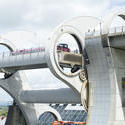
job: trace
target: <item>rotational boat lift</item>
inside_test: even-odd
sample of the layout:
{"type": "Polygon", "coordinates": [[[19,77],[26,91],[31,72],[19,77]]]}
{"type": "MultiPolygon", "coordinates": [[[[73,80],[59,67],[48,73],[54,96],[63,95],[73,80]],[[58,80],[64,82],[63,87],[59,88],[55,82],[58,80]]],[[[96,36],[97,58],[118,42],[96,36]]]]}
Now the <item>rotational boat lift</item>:
{"type": "MultiPolygon", "coordinates": [[[[112,63],[108,63],[111,61],[111,52],[103,47],[104,47],[102,43],[105,39],[107,35],[107,29],[103,28],[104,32],[103,39],[100,38],[93,41],[93,43],[88,42],[86,46],[85,41],[85,33],[88,29],[92,29],[101,23],[103,23],[100,20],[94,17],[79,17],[66,21],[58,26],[52,33],[46,42],[48,43],[45,49],[44,63],[46,63],[48,67],[55,77],[56,77],[67,85],[68,85],[70,89],[66,89],[61,91],[57,90],[59,96],[60,91],[64,94],[61,94],[60,98],[56,98],[55,94],[56,92],[55,90],[45,91],[40,90],[36,91],[31,90],[26,81],[26,78],[23,71],[17,71],[5,79],[0,80],[0,86],[10,94],[14,99],[19,106],[24,116],[27,125],[37,125],[40,116],[45,112],[50,112],[54,114],[56,118],[60,121],[61,117],[59,113],[55,110],[48,106],[44,107],[34,103],[45,103],[51,100],[51,103],[66,102],[67,100],[73,102],[73,100],[77,101],[81,101],[83,105],[88,113],[88,117],[87,124],[90,125],[100,125],[98,124],[105,125],[117,125],[115,116],[112,114],[112,109],[116,110],[116,107],[111,107],[116,101],[115,96],[116,98],[116,93],[112,89],[110,85],[114,81],[115,85],[113,85],[116,89],[116,83],[115,74],[112,68],[112,63]],[[80,69],[74,73],[68,74],[64,73],[59,64],[57,60],[56,49],[56,44],[60,36],[65,33],[67,33],[73,36],[76,40],[80,50],[80,54],[76,56],[74,53],[74,55],[65,53],[62,53],[63,57],[60,61],[63,65],[67,65],[69,63],[73,65],[77,64],[82,65],[80,69]],[[92,58],[90,58],[90,64],[87,68],[84,59],[84,51],[82,51],[88,47],[91,48],[87,50],[88,56],[92,58]],[[100,84],[99,80],[102,80],[106,83],[100,84]],[[101,104],[101,99],[103,103],[105,99],[107,104],[101,104]],[[47,93],[47,100],[43,100],[46,99],[41,95],[45,96],[47,93]],[[105,66],[105,74],[102,73],[105,66]],[[105,59],[106,54],[110,57],[105,59]],[[65,58],[66,56],[71,57],[71,61],[69,58],[65,58]],[[96,53],[99,58],[96,59],[96,53]],[[69,96],[64,93],[69,93],[69,96]],[[100,73],[102,75],[99,77],[100,73]],[[95,73],[91,73],[95,71],[95,73]],[[101,59],[101,64],[100,62],[101,59]],[[106,88],[104,89],[101,88],[106,88]]],[[[0,38],[0,43],[8,47],[12,51],[16,50],[16,47],[9,41],[0,38]]],[[[124,119],[117,123],[124,125],[124,119]]],[[[123,17],[124,13],[118,14],[118,15],[123,17]]],[[[122,109],[118,112],[122,113],[122,109]]],[[[115,112],[116,115],[116,111],[115,112]]]]}

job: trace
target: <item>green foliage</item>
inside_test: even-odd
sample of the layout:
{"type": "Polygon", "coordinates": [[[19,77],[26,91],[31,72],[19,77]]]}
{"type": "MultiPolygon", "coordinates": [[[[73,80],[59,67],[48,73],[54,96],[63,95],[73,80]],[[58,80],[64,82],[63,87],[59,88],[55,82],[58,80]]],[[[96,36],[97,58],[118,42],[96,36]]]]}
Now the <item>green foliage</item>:
{"type": "Polygon", "coordinates": [[[8,107],[3,107],[5,106],[1,107],[0,108],[0,116],[4,116],[7,117],[8,109],[8,107]]]}

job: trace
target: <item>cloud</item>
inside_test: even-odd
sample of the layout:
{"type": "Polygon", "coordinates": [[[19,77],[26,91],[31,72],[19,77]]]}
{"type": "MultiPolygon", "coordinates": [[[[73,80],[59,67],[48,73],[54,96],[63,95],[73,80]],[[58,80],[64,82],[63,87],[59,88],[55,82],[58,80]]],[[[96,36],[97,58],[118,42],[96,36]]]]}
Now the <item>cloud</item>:
{"type": "Polygon", "coordinates": [[[111,0],[111,5],[115,6],[113,5],[120,6],[121,6],[125,4],[125,1],[123,0],[111,0]]]}
{"type": "Polygon", "coordinates": [[[50,71],[49,69],[37,69],[33,70],[26,70],[25,72],[29,81],[29,83],[32,89],[38,89],[49,88],[53,88],[51,89],[55,88],[58,88],[67,87],[67,86],[54,76],[53,75],[50,71]]]}
{"type": "Polygon", "coordinates": [[[36,26],[37,27],[41,26],[41,28],[53,28],[57,25],[61,23],[63,21],[67,19],[69,19],[76,16],[91,15],[96,16],[101,15],[102,12],[108,7],[110,3],[109,4],[108,0],[103,0],[101,1],[97,0],[93,2],[89,0],[73,0],[75,1],[70,0],[66,1],[67,0],[61,1],[56,0],[48,1],[43,0],[40,2],[34,3],[34,4],[33,8],[31,5],[31,9],[29,13],[28,11],[23,17],[25,21],[29,22],[32,19],[31,24],[36,26]],[[100,11],[97,11],[98,10],[100,11]]]}
{"type": "Polygon", "coordinates": [[[101,17],[105,16],[103,15],[110,12],[109,11],[117,6],[119,6],[120,9],[124,2],[123,0],[118,1],[116,0],[93,0],[95,1],[89,0],[65,0],[61,1],[57,0],[25,0],[10,0],[12,1],[7,0],[5,1],[0,1],[0,16],[1,14],[0,23],[0,30],[1,32],[10,30],[25,29],[25,30],[28,29],[36,31],[38,31],[40,30],[44,32],[52,30],[55,27],[63,21],[67,19],[69,19],[76,16],[82,16],[87,15],[101,17]]]}
{"type": "Polygon", "coordinates": [[[0,23],[0,29],[4,30],[13,29],[11,30],[21,28],[28,29],[30,28],[38,30],[39,29],[52,29],[63,21],[72,17],[82,15],[101,15],[102,11],[103,11],[107,8],[109,4],[108,0],[103,0],[101,1],[97,0],[93,1],[89,0],[73,0],[75,1],[69,0],[68,1],[66,0],[61,1],[55,0],[26,0],[28,1],[22,0],[17,1],[15,0],[10,0],[12,1],[7,0],[5,1],[0,1],[0,16],[1,14],[0,23]],[[101,11],[96,11],[99,10],[101,11]]]}
{"type": "Polygon", "coordinates": [[[36,33],[32,31],[23,31],[19,30],[21,31],[15,31],[9,32],[5,34],[2,35],[2,38],[4,38],[8,40],[15,45],[17,49],[32,48],[39,47],[39,43],[38,38],[36,33]]]}
{"type": "MultiPolygon", "coordinates": [[[[7,102],[12,100],[12,97],[5,91],[1,88],[0,89],[0,102],[2,102],[3,100],[7,102]]],[[[2,103],[0,103],[0,104],[1,104],[2,103]]]]}
{"type": "Polygon", "coordinates": [[[22,0],[17,1],[15,0],[8,1],[10,0],[6,1],[0,1],[0,17],[1,15],[0,22],[0,28],[4,29],[5,28],[9,29],[8,28],[16,27],[20,25],[21,25],[22,21],[21,17],[23,14],[25,10],[24,11],[23,7],[25,4],[24,5],[24,0],[20,1],[22,0]]]}

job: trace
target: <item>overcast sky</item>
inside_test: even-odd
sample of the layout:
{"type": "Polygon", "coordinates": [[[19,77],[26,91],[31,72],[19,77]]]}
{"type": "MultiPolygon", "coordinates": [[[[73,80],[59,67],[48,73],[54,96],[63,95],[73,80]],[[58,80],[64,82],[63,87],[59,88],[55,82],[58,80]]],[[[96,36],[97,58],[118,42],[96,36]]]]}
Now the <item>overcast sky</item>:
{"type": "MultiPolygon", "coordinates": [[[[4,36],[6,38],[12,41],[17,45],[22,48],[26,47],[39,46],[44,46],[45,42],[49,35],[52,30],[63,21],[77,16],[95,16],[100,18],[101,20],[107,14],[113,11],[124,10],[125,6],[125,0],[0,0],[0,34],[4,36]],[[16,31],[17,32],[12,32],[12,31],[16,31]],[[20,32],[17,31],[19,30],[20,32]]],[[[52,75],[48,69],[44,69],[42,70],[34,70],[26,71],[29,80],[29,84],[35,89],[40,88],[51,88],[67,87],[52,75]]],[[[8,99],[6,94],[1,91],[0,94],[2,93],[0,100],[2,100],[3,95],[7,97],[3,99],[8,99]]]]}

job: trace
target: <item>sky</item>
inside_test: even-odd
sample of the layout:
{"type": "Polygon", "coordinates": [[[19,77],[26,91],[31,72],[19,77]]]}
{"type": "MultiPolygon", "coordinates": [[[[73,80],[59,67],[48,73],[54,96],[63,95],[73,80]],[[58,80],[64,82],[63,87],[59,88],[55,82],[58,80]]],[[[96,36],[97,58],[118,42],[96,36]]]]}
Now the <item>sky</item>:
{"type": "MultiPolygon", "coordinates": [[[[66,20],[79,16],[94,16],[100,18],[98,19],[103,19],[108,13],[121,10],[124,11],[125,5],[125,0],[0,0],[0,35],[9,40],[18,46],[18,48],[27,48],[39,46],[45,46],[47,38],[48,38],[53,29],[63,21],[66,20]]],[[[54,88],[66,87],[66,85],[54,77],[49,70],[50,69],[39,69],[35,70],[25,71],[30,85],[33,89],[54,88]]],[[[1,89],[0,94],[0,101],[10,99],[6,93],[4,93],[1,89]]],[[[114,23],[118,25],[125,24],[124,23],[121,19],[117,18],[115,19],[119,20],[121,20],[114,23]]]]}

